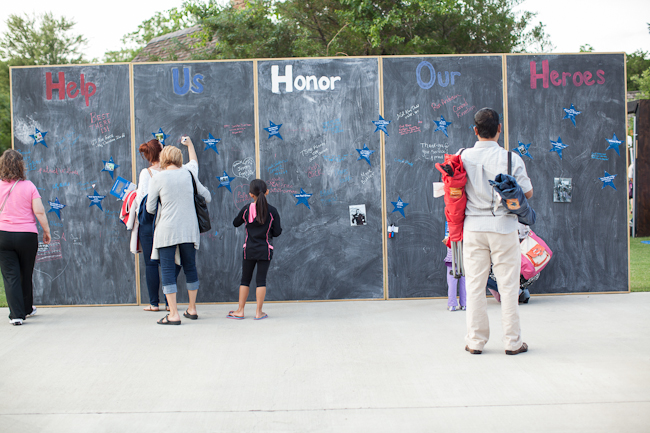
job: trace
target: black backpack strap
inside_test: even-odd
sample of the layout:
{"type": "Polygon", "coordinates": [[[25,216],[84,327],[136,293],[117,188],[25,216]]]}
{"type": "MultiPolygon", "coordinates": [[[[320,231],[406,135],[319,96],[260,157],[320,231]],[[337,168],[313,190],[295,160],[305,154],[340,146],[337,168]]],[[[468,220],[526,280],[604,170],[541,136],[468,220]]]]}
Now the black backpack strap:
{"type": "Polygon", "coordinates": [[[508,155],[507,170],[507,174],[510,175],[511,175],[512,169],[512,152],[508,151],[508,155]]]}

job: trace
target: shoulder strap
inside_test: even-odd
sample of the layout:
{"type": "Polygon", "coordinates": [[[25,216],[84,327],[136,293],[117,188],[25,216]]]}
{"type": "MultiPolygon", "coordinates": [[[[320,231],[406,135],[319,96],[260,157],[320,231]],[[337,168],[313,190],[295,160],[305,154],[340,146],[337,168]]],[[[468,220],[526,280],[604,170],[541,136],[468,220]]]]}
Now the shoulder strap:
{"type": "Polygon", "coordinates": [[[195,196],[196,195],[198,194],[196,183],[193,175],[191,171],[189,170],[187,171],[190,173],[192,180],[193,188],[195,196]]]}
{"type": "Polygon", "coordinates": [[[512,152],[508,151],[507,171],[507,175],[511,175],[512,167],[512,152]]]}
{"type": "Polygon", "coordinates": [[[2,213],[4,209],[9,196],[19,181],[20,180],[17,180],[12,187],[5,198],[5,200],[4,200],[1,208],[0,209],[0,214],[2,213]]]}
{"type": "Polygon", "coordinates": [[[150,168],[147,168],[147,170],[151,178],[154,176],[152,174],[150,168]]]}

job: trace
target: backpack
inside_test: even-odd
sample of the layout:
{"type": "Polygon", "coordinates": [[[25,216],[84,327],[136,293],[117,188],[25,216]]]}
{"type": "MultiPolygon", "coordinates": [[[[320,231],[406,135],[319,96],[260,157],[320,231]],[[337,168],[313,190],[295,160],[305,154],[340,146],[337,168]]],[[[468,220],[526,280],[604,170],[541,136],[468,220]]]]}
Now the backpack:
{"type": "Polygon", "coordinates": [[[527,280],[538,274],[547,265],[551,258],[553,253],[544,241],[531,230],[526,238],[523,239],[520,244],[521,258],[521,275],[527,280]]]}

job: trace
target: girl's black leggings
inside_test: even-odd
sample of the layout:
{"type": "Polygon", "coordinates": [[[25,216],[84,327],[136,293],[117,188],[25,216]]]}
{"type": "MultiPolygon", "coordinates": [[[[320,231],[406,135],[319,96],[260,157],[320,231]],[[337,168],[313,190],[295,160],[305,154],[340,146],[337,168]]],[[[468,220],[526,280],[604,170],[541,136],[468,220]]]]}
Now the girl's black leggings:
{"type": "Polygon", "coordinates": [[[256,281],[257,287],[266,287],[266,278],[267,274],[270,264],[270,260],[259,260],[243,259],[241,286],[249,286],[252,279],[253,272],[256,265],[257,265],[257,272],[256,281]]]}

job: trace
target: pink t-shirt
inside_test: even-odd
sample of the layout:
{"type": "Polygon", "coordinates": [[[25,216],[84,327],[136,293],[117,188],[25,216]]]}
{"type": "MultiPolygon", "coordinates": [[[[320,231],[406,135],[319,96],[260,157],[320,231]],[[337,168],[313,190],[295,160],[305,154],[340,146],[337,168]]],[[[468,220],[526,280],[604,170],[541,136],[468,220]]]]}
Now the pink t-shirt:
{"type": "MultiPolygon", "coordinates": [[[[10,194],[0,217],[0,230],[11,232],[29,232],[38,233],[35,216],[32,209],[32,200],[41,197],[32,181],[25,180],[18,183],[10,194]]],[[[15,181],[0,181],[0,208],[15,182],[15,181]]]]}

